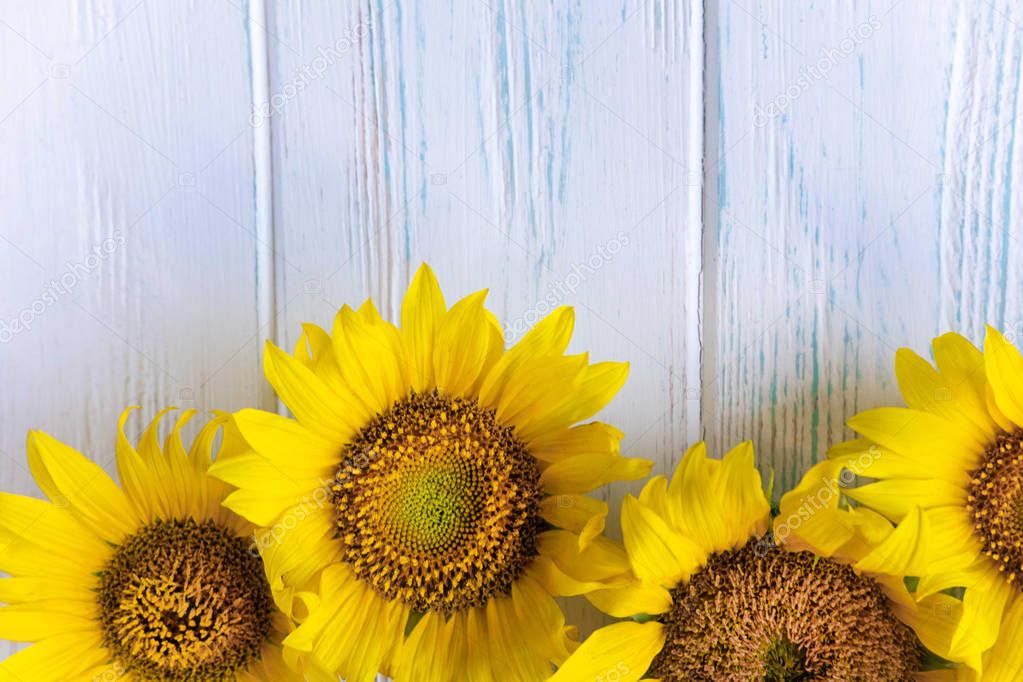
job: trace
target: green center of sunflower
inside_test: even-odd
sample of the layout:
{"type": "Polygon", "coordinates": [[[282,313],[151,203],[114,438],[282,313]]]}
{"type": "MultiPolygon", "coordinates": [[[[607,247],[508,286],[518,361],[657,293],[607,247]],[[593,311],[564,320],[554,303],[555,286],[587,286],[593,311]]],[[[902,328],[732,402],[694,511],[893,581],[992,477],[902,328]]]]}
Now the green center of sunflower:
{"type": "Polygon", "coordinates": [[[338,537],[341,541],[343,558],[357,575],[388,599],[398,599],[417,612],[451,612],[485,604],[492,596],[510,593],[511,586],[537,552],[536,545],[541,494],[538,465],[510,428],[498,424],[493,410],[484,409],[472,398],[453,398],[435,392],[408,396],[374,419],[345,447],[333,487],[338,537]]]}
{"type": "Polygon", "coordinates": [[[712,555],[706,566],[672,591],[673,608],[662,617],[667,641],[653,663],[648,676],[670,682],[697,680],[729,680],[779,682],[818,680],[855,680],[865,682],[910,681],[920,665],[921,655],[911,630],[894,616],[880,587],[873,581],[856,574],[850,567],[804,552],[791,552],[755,539],[740,549],[712,555]]]}
{"type": "Polygon", "coordinates": [[[1005,574],[1008,582],[1014,582],[1023,590],[1023,585],[1017,579],[1023,570],[1023,429],[1012,433],[1003,433],[998,436],[995,443],[987,449],[979,467],[972,472],[967,501],[975,534],[980,539],[984,553],[998,564],[999,570],[1005,574]]]}
{"type": "Polygon", "coordinates": [[[191,520],[157,521],[145,526],[119,546],[101,574],[98,594],[105,645],[123,667],[137,679],[189,682],[230,679],[258,657],[262,645],[270,633],[274,603],[259,557],[249,551],[244,541],[229,530],[211,521],[201,523],[191,520]]]}
{"type": "Polygon", "coordinates": [[[806,660],[802,648],[792,642],[787,637],[783,636],[769,644],[764,655],[764,682],[802,682],[810,679],[806,669],[806,660]]]}

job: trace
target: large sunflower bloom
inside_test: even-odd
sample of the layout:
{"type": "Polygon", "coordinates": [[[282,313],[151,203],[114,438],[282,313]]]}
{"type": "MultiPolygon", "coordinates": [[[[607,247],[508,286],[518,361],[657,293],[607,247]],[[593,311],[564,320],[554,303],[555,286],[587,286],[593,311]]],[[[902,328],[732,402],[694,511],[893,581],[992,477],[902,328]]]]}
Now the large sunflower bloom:
{"type": "Polygon", "coordinates": [[[878,515],[839,509],[836,491],[820,470],[783,498],[774,537],[767,533],[771,512],[756,469],[751,443],[740,444],[720,460],[709,459],[701,442],[688,450],[670,482],[663,475],[652,478],[637,498],[626,497],[622,510],[623,549],[593,544],[584,560],[601,579],[616,575],[627,583],[587,595],[591,602],[613,617],[634,618],[599,629],[561,667],[551,682],[599,680],[683,682],[692,679],[750,682],[814,679],[883,682],[947,677],[948,672],[924,672],[921,651],[910,625],[930,625],[931,612],[921,612],[898,576],[886,572],[904,559],[903,532],[878,515]]]}
{"type": "Polygon", "coordinates": [[[950,588],[965,588],[961,605],[957,607],[957,626],[950,630],[938,653],[951,660],[962,661],[986,681],[1014,681],[1023,678],[1023,442],[1023,357],[996,329],[988,328],[983,353],[958,334],[948,333],[933,340],[935,367],[908,349],[898,350],[894,368],[907,407],[888,407],[861,412],[847,423],[863,437],[839,445],[828,454],[835,464],[855,467],[854,461],[870,451],[877,453],[869,465],[855,472],[876,481],[846,490],[845,494],[897,522],[921,508],[916,537],[910,540],[920,553],[922,568],[916,594],[921,600],[950,588]]]}
{"type": "Polygon", "coordinates": [[[563,566],[602,533],[607,506],[583,494],[612,481],[643,478],[651,463],[619,456],[620,431],[600,422],[577,424],[605,406],[624,383],[628,367],[621,363],[589,364],[587,355],[564,355],[574,323],[571,308],[556,309],[507,352],[497,319],[483,307],[485,290],[447,307],[433,273],[423,265],[413,280],[401,309],[401,329],[383,320],[370,300],[357,311],[345,306],[336,316],[332,333],[307,324],[294,357],[269,344],[264,358],[266,376],[296,419],[248,409],[233,416],[244,451],[218,459],[212,471],[238,488],[224,504],[265,528],[261,543],[278,604],[301,624],[284,645],[313,657],[351,682],[370,681],[378,670],[403,681],[544,681],[575,645],[555,597],[584,593],[604,585],[574,578],[563,566]]]}
{"type": "Polygon", "coordinates": [[[253,546],[252,525],[220,504],[229,487],[206,474],[221,419],[206,424],[187,453],[179,433],[193,412],[183,413],[161,449],[158,432],[160,416],[148,427],[136,451],[123,432],[130,410],[121,415],[115,452],[122,488],[86,457],[39,431],[28,434],[28,457],[32,474],[49,501],[0,492],[0,569],[10,576],[0,580],[0,637],[35,643],[0,663],[2,682],[106,680],[291,680],[298,679],[284,663],[280,643],[289,622],[274,606],[268,580],[253,546]]]}

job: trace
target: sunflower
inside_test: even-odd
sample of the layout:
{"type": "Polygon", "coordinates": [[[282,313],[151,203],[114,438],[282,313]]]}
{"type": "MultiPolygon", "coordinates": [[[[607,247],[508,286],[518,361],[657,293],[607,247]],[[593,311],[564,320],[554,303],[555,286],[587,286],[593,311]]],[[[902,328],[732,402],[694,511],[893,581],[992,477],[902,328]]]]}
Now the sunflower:
{"type": "Polygon", "coordinates": [[[620,584],[586,595],[595,606],[617,618],[633,618],[598,630],[561,667],[551,682],[660,680],[670,682],[698,679],[740,681],[840,680],[866,682],[951,679],[947,671],[923,672],[922,651],[910,625],[933,628],[943,598],[935,598],[934,609],[921,609],[906,590],[901,577],[887,572],[909,561],[902,543],[907,533],[875,514],[840,508],[830,470],[814,469],[799,487],[783,497],[773,536],[768,533],[771,511],[755,465],[752,445],[747,442],[731,450],[722,460],[709,459],[701,442],[688,450],[670,482],[663,475],[652,478],[637,497],[626,497],[622,510],[623,547],[590,547],[583,561],[592,570],[590,577],[620,584]]]}
{"type": "Polygon", "coordinates": [[[280,642],[289,623],[274,607],[269,583],[254,547],[251,524],[220,505],[228,487],[207,475],[214,443],[223,419],[208,422],[186,453],[179,433],[194,412],[183,413],[161,449],[158,428],[163,412],[149,425],[136,450],[123,432],[130,408],[120,418],[115,456],[123,488],[110,479],[99,466],[41,431],[28,434],[28,459],[33,476],[49,501],[0,492],[0,569],[8,575],[0,584],[0,637],[34,643],[0,663],[0,680],[14,682],[141,680],[189,681],[208,680],[298,680],[284,663],[280,642]]]}
{"type": "Polygon", "coordinates": [[[1023,357],[998,330],[988,327],[983,353],[960,335],[949,333],[932,340],[935,367],[907,348],[896,352],[895,371],[906,407],[886,407],[862,412],[847,422],[861,437],[834,447],[828,454],[835,466],[845,466],[872,480],[846,490],[844,494],[896,522],[921,510],[916,534],[910,541],[920,554],[922,567],[916,593],[919,600],[955,588],[963,588],[961,604],[957,605],[957,620],[937,652],[944,657],[967,664],[975,677],[994,682],[1023,679],[1023,459],[1023,357]],[[867,466],[855,467],[866,452],[876,453],[867,466]]]}
{"type": "Polygon", "coordinates": [[[331,334],[307,324],[293,356],[268,343],[264,361],[266,376],[295,419],[248,409],[233,415],[234,431],[243,444],[230,456],[219,457],[211,472],[238,488],[224,504],[264,528],[260,543],[278,605],[301,625],[285,641],[285,647],[313,658],[351,682],[370,681],[379,670],[405,682],[545,680],[576,644],[555,597],[581,594],[605,586],[565,571],[602,532],[608,506],[584,494],[612,481],[640,479],[648,474],[651,462],[619,456],[620,431],[602,422],[578,423],[605,407],[626,380],[627,364],[610,362],[590,364],[587,355],[564,355],[575,322],[571,308],[557,308],[507,351],[497,319],[484,308],[485,290],[447,307],[433,272],[424,264],[412,281],[401,308],[401,328],[383,320],[370,300],[356,311],[345,305],[336,316],[331,334]]]}

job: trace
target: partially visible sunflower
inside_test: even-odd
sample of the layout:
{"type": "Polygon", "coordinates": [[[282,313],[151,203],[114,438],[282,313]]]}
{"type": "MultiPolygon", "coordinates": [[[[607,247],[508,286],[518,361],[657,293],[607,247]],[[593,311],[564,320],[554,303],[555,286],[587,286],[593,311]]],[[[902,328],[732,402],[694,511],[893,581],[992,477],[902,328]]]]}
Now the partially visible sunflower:
{"type": "Polygon", "coordinates": [[[966,588],[957,611],[957,626],[950,630],[937,652],[948,659],[964,662],[986,682],[1023,680],[1023,426],[1023,356],[996,330],[988,326],[983,353],[961,336],[950,332],[933,340],[932,346],[936,367],[906,348],[897,351],[894,369],[907,407],[887,407],[865,411],[848,420],[849,426],[863,437],[836,446],[828,455],[836,466],[843,466],[876,481],[850,488],[845,494],[892,520],[898,522],[918,508],[923,509],[915,536],[908,541],[921,555],[922,575],[915,592],[921,600],[953,588],[966,588]],[[856,466],[866,453],[874,453],[867,466],[856,466]]]}
{"type": "Polygon", "coordinates": [[[206,474],[222,418],[206,424],[187,453],[179,434],[194,412],[183,413],[161,449],[158,432],[161,415],[149,426],[136,450],[123,433],[130,409],[120,418],[116,454],[122,488],[86,457],[42,432],[29,433],[28,458],[32,474],[50,502],[0,492],[0,569],[10,576],[0,582],[0,637],[36,643],[0,662],[0,680],[7,682],[65,682],[83,680],[240,681],[299,680],[284,663],[280,644],[289,621],[275,609],[268,581],[257,553],[253,551],[253,525],[220,505],[229,488],[206,474]]]}
{"type": "Polygon", "coordinates": [[[838,680],[868,682],[951,679],[950,671],[924,672],[923,652],[909,624],[927,629],[940,629],[934,610],[920,610],[893,569],[906,562],[902,541],[906,533],[875,514],[841,509],[828,471],[816,468],[799,487],[783,497],[774,536],[768,534],[770,508],[755,467],[752,445],[747,442],[731,450],[721,461],[708,458],[702,442],[689,449],[669,483],[663,475],[652,478],[638,498],[626,497],[622,510],[623,550],[606,545],[599,560],[595,552],[586,561],[605,580],[615,575],[629,583],[586,595],[598,608],[615,617],[632,619],[602,628],[585,641],[552,678],[552,682],[653,679],[668,682],[699,680],[786,682],[796,680],[838,680]]]}
{"type": "Polygon", "coordinates": [[[575,645],[555,597],[585,593],[606,585],[576,578],[565,570],[602,532],[608,506],[584,494],[609,482],[646,477],[651,463],[619,456],[620,431],[602,422],[579,424],[605,406],[625,382],[628,365],[610,362],[590,364],[587,355],[565,355],[575,321],[571,308],[557,308],[506,352],[501,327],[484,305],[485,290],[471,295],[448,308],[433,273],[424,264],[415,277],[402,304],[400,328],[382,319],[370,300],[357,311],[345,306],[337,314],[331,334],[306,324],[294,357],[268,344],[264,360],[266,376],[296,419],[248,409],[233,415],[240,451],[217,460],[212,472],[238,488],[224,504],[266,528],[261,538],[277,603],[301,624],[284,645],[313,657],[351,682],[370,681],[379,670],[403,681],[544,681],[575,645]]]}

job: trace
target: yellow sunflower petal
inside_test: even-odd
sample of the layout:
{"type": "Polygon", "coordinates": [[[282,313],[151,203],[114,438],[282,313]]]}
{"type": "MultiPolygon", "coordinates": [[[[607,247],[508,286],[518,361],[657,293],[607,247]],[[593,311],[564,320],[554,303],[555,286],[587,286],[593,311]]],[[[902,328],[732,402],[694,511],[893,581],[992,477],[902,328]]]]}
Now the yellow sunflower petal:
{"type": "Polygon", "coordinates": [[[508,618],[510,622],[517,621],[516,630],[522,633],[522,637],[529,651],[540,653],[550,662],[561,664],[570,655],[569,647],[575,645],[565,637],[565,618],[561,608],[551,595],[539,582],[535,581],[527,574],[513,584],[511,600],[515,619],[508,618]]]}
{"type": "Polygon", "coordinates": [[[953,652],[972,651],[980,652],[991,648],[997,640],[1001,629],[1003,612],[1010,598],[1015,591],[1015,587],[1006,582],[998,572],[992,568],[978,585],[967,588],[964,594],[962,615],[952,639],[950,647],[953,652]]]}
{"type": "Polygon", "coordinates": [[[70,509],[37,499],[0,492],[0,570],[15,574],[34,573],[32,563],[22,565],[22,559],[30,559],[34,556],[39,558],[38,572],[43,573],[56,566],[52,562],[62,565],[66,562],[68,568],[88,571],[97,569],[109,558],[110,546],[71,513],[70,509]]]}
{"type": "Polygon", "coordinates": [[[981,544],[974,532],[969,516],[969,511],[964,507],[956,505],[929,509],[923,512],[926,517],[930,542],[934,548],[927,572],[937,572],[958,571],[968,567],[981,556],[981,544]]]}
{"type": "Polygon", "coordinates": [[[718,539],[723,548],[742,546],[750,537],[760,536],[766,532],[770,517],[771,509],[764,493],[760,474],[755,465],[752,442],[747,441],[738,445],[726,454],[722,461],[722,465],[717,477],[716,493],[723,513],[730,521],[728,529],[730,533],[718,539]]]}
{"type": "Polygon", "coordinates": [[[158,483],[126,436],[124,428],[131,413],[139,407],[129,407],[123,411],[119,419],[116,443],[116,456],[118,475],[125,493],[133,505],[145,519],[150,519],[157,515],[165,518],[169,516],[168,510],[162,506],[162,498],[156,494],[158,483]]]}
{"type": "Polygon", "coordinates": [[[828,460],[814,465],[803,477],[797,486],[782,496],[778,514],[773,523],[774,538],[776,542],[797,551],[808,550],[825,557],[831,557],[840,553],[844,547],[856,539],[856,533],[847,515],[838,510],[838,502],[841,492],[838,482],[838,476],[844,465],[842,461],[828,460]]]}
{"type": "Polygon", "coordinates": [[[557,495],[543,499],[541,503],[540,513],[543,518],[555,526],[579,534],[580,548],[585,548],[592,540],[603,532],[608,510],[608,503],[582,495],[557,495]]]}
{"type": "Polygon", "coordinates": [[[606,406],[624,385],[629,373],[629,363],[603,362],[583,367],[575,378],[570,391],[564,392],[564,387],[560,393],[563,397],[560,401],[552,402],[549,397],[544,400],[537,400],[531,409],[519,414],[514,420],[519,428],[520,437],[528,443],[541,434],[569,426],[584,419],[591,417],[606,406]]]}
{"type": "Polygon", "coordinates": [[[26,642],[33,642],[60,635],[72,633],[93,633],[99,627],[97,621],[98,604],[73,600],[48,599],[38,602],[0,607],[0,638],[13,641],[26,642]]]}
{"type": "Polygon", "coordinates": [[[1014,595],[1005,611],[1004,619],[998,639],[986,657],[987,663],[984,668],[983,675],[984,682],[1017,682],[1023,678],[1023,599],[1018,595],[1014,595]]]}
{"type": "Polygon", "coordinates": [[[541,555],[534,558],[526,570],[527,574],[539,584],[543,585],[549,594],[560,597],[584,595],[607,588],[610,583],[609,579],[593,580],[586,580],[573,577],[560,568],[556,562],[548,556],[541,555]]]}
{"type": "Polygon", "coordinates": [[[310,370],[290,355],[268,342],[264,354],[264,369],[267,379],[281,399],[304,426],[322,437],[340,442],[350,435],[350,428],[346,428],[347,420],[342,410],[338,409],[339,398],[310,370]]]}
{"type": "MultiPolygon", "coordinates": [[[[261,649],[258,660],[250,662],[247,669],[236,673],[238,682],[266,682],[271,680],[275,682],[305,682],[307,677],[289,667],[285,662],[279,645],[271,642],[266,642],[261,649]]],[[[336,678],[332,678],[330,682],[336,682],[336,678]]],[[[99,678],[105,682],[106,678],[99,678]]]]}
{"type": "Polygon", "coordinates": [[[627,481],[641,479],[648,475],[653,465],[651,461],[637,458],[628,458],[610,453],[597,453],[571,456],[550,465],[541,474],[540,485],[550,495],[562,495],[583,494],[614,481],[627,481]]]}
{"type": "MultiPolygon", "coordinates": [[[[489,600],[484,609],[487,627],[485,638],[481,637],[489,654],[493,675],[496,680],[520,680],[524,682],[543,682],[549,678],[552,670],[551,660],[554,656],[553,647],[554,638],[560,636],[564,620],[556,616],[551,620],[551,612],[538,601],[535,605],[543,609],[526,620],[520,620],[520,616],[515,607],[515,601],[524,599],[521,590],[516,590],[517,584],[513,584],[512,597],[500,597],[489,600]]],[[[560,615],[560,611],[551,599],[550,603],[560,615]]]]}
{"type": "Polygon", "coordinates": [[[974,467],[986,444],[976,439],[974,435],[933,414],[905,408],[886,407],[865,411],[851,418],[848,423],[851,428],[881,445],[905,456],[917,458],[923,468],[934,466],[958,465],[967,469],[974,467]]]}
{"type": "Polygon", "coordinates": [[[123,492],[98,465],[86,458],[80,453],[39,431],[32,431],[28,439],[28,459],[33,476],[44,493],[57,504],[68,506],[69,511],[103,538],[115,543],[119,542],[137,527],[139,517],[123,492]]]}
{"type": "Polygon", "coordinates": [[[857,561],[854,566],[858,571],[899,576],[906,575],[920,575],[929,570],[930,538],[930,530],[926,517],[918,507],[912,509],[883,542],[876,545],[871,552],[857,561]]]}
{"type": "MultiPolygon", "coordinates": [[[[910,408],[931,413],[955,423],[961,428],[970,432],[975,440],[982,442],[991,438],[994,433],[991,429],[977,425],[971,417],[971,409],[963,410],[964,399],[952,400],[957,393],[970,391],[970,387],[954,384],[925,360],[909,349],[903,348],[897,351],[895,361],[895,371],[903,397],[910,408]]],[[[968,405],[972,395],[964,400],[968,405]]]]}
{"type": "Polygon", "coordinates": [[[754,466],[752,446],[748,443],[741,444],[731,451],[723,461],[708,459],[704,443],[698,443],[688,450],[668,486],[668,509],[673,525],[702,547],[705,552],[722,551],[742,545],[752,536],[761,534],[766,530],[770,509],[763,492],[759,474],[754,466]]]}
{"type": "Polygon", "coordinates": [[[985,341],[984,356],[987,379],[993,391],[996,404],[1003,414],[1017,425],[1023,425],[1023,357],[1017,349],[1009,343],[1001,333],[988,325],[985,341]]]}
{"type": "Polygon", "coordinates": [[[475,393],[491,368],[497,361],[503,351],[504,341],[501,330],[483,305],[488,291],[482,290],[455,303],[446,314],[437,333],[434,358],[434,372],[437,386],[441,391],[450,395],[470,395],[475,393]]]}
{"type": "Polygon", "coordinates": [[[234,413],[232,417],[239,431],[247,443],[254,450],[276,465],[298,472],[303,477],[320,475],[336,468],[340,458],[340,449],[337,443],[326,439],[307,429],[295,421],[279,415],[254,409],[246,409],[234,413]]]}
{"type": "Polygon", "coordinates": [[[1016,430],[1017,426],[1009,417],[1005,415],[998,405],[997,400],[993,386],[989,382],[985,386],[985,401],[986,409],[1001,431],[1010,433],[1016,430]]]}
{"type": "Polygon", "coordinates": [[[908,455],[896,452],[865,438],[858,438],[834,446],[827,451],[828,458],[834,460],[844,460],[844,467],[857,476],[879,479],[942,479],[965,487],[970,479],[969,468],[960,460],[937,453],[925,460],[917,454],[908,455]]]}
{"type": "Polygon", "coordinates": [[[320,604],[297,629],[285,638],[284,646],[298,650],[309,652],[328,669],[337,670],[349,682],[374,682],[377,672],[385,668],[394,648],[401,637],[408,614],[400,604],[383,600],[374,591],[352,575],[349,569],[341,564],[334,564],[323,572],[320,604]]]}
{"type": "Polygon", "coordinates": [[[550,530],[539,534],[537,538],[538,559],[547,558],[553,561],[557,567],[576,580],[593,583],[597,585],[604,581],[626,575],[630,569],[629,560],[623,548],[604,536],[599,536],[584,548],[580,548],[577,534],[562,530],[550,530]]]}
{"type": "Polygon", "coordinates": [[[551,679],[551,682],[578,682],[585,680],[615,679],[624,682],[635,682],[641,679],[655,657],[664,646],[665,636],[663,625],[653,622],[642,624],[631,622],[621,622],[602,628],[593,633],[569,658],[551,679]]]}
{"type": "Polygon", "coordinates": [[[449,649],[451,630],[445,626],[445,617],[431,612],[424,615],[415,626],[398,653],[394,671],[396,679],[412,682],[445,682],[453,678],[451,668],[457,664],[457,658],[453,658],[449,649]]]}
{"type": "Polygon", "coordinates": [[[624,436],[622,432],[611,425],[600,422],[590,422],[565,429],[555,430],[534,439],[530,444],[530,452],[538,459],[545,462],[555,462],[574,455],[598,453],[618,454],[620,450],[620,442],[624,436]]]}
{"type": "MultiPolygon", "coordinates": [[[[962,613],[962,601],[945,594],[936,594],[921,600],[911,608],[900,603],[893,605],[893,611],[902,621],[911,626],[921,641],[929,650],[947,658],[953,657],[954,652],[949,647],[962,613]]],[[[969,661],[959,659],[959,662],[978,664],[980,660],[979,652],[971,657],[969,661]]]]}
{"type": "Polygon", "coordinates": [[[655,615],[668,612],[673,604],[670,592],[661,586],[635,580],[624,586],[615,587],[589,592],[586,596],[587,600],[601,611],[617,618],[628,618],[640,614],[655,615]]]}
{"type": "Polygon", "coordinates": [[[337,543],[333,541],[335,530],[333,514],[329,506],[329,492],[322,493],[312,492],[308,496],[289,508],[256,534],[256,542],[263,559],[267,575],[275,592],[283,590],[288,586],[304,590],[308,584],[321,570],[335,561],[340,551],[337,543]],[[325,499],[319,495],[326,495],[325,499]]]}
{"type": "Polygon", "coordinates": [[[482,384],[480,391],[480,403],[488,408],[496,408],[509,381],[533,358],[562,355],[567,347],[574,327],[574,309],[567,307],[559,307],[544,318],[498,360],[482,384]]]}
{"type": "Polygon", "coordinates": [[[361,368],[363,376],[367,377],[373,388],[382,407],[386,407],[406,395],[411,387],[411,364],[406,346],[398,329],[392,324],[382,319],[371,300],[367,300],[355,315],[343,309],[341,316],[344,332],[342,336],[335,335],[335,352],[343,377],[347,378],[351,374],[348,370],[361,368]]]}
{"type": "MultiPolygon", "coordinates": [[[[45,576],[7,577],[0,580],[0,603],[11,604],[18,604],[42,601],[48,599],[56,599],[83,602],[95,605],[95,581],[90,573],[87,578],[81,575],[74,577],[62,576],[58,577],[51,574],[45,576]]],[[[97,569],[102,567],[101,563],[97,569]]]]}
{"type": "Polygon", "coordinates": [[[647,582],[670,588],[685,580],[707,560],[706,551],[694,541],[670,527],[666,522],[652,511],[641,505],[636,498],[630,495],[623,500],[621,517],[623,538],[630,563],[636,576],[647,582]]]}
{"type": "Polygon", "coordinates": [[[997,428],[986,406],[986,395],[987,385],[983,354],[972,344],[959,334],[947,333],[933,340],[932,347],[937,367],[951,388],[948,395],[959,411],[985,433],[993,434],[997,428]]]}
{"type": "MultiPolygon", "coordinates": [[[[496,415],[500,421],[517,427],[519,437],[532,446],[532,441],[524,436],[525,430],[557,405],[572,399],[578,378],[586,367],[589,358],[584,354],[568,356],[543,356],[529,359],[514,375],[510,377],[496,403],[496,415]]],[[[548,434],[559,429],[552,428],[543,433],[548,434]]],[[[563,424],[561,428],[569,427],[571,422],[563,424]]]]}
{"type": "Polygon", "coordinates": [[[965,506],[967,493],[962,487],[946,481],[934,480],[895,480],[884,480],[858,487],[845,489],[845,495],[883,514],[894,521],[899,521],[916,506],[925,509],[950,505],[965,506]]]}
{"type": "Polygon", "coordinates": [[[101,664],[109,655],[101,645],[102,633],[96,627],[95,632],[85,635],[81,633],[64,634],[48,638],[18,652],[0,662],[0,682],[66,682],[73,680],[82,679],[82,673],[101,664]]]}
{"type": "Polygon", "coordinates": [[[412,374],[412,386],[418,393],[430,390],[435,387],[433,360],[436,338],[446,311],[446,306],[442,292],[433,271],[424,263],[419,268],[409,287],[402,304],[401,315],[401,332],[409,350],[412,374]]]}

